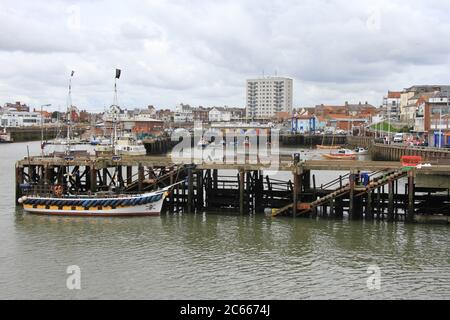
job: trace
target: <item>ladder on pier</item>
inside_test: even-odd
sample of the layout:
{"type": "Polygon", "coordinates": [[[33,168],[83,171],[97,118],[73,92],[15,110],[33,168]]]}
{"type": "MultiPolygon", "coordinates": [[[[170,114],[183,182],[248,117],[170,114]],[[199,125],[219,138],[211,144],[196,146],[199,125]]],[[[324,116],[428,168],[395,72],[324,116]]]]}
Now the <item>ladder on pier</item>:
{"type": "MultiPolygon", "coordinates": [[[[368,185],[364,186],[356,185],[354,187],[355,197],[359,197],[387,184],[392,180],[393,181],[400,179],[405,177],[410,169],[404,168],[399,170],[390,171],[370,181],[368,185]]],[[[320,198],[310,203],[297,203],[297,216],[305,214],[310,212],[316,208],[335,200],[348,194],[351,192],[351,186],[349,182],[341,187],[340,187],[335,190],[327,195],[320,198]]],[[[292,203],[280,209],[275,211],[272,215],[274,217],[279,216],[294,208],[294,204],[292,203]]]]}

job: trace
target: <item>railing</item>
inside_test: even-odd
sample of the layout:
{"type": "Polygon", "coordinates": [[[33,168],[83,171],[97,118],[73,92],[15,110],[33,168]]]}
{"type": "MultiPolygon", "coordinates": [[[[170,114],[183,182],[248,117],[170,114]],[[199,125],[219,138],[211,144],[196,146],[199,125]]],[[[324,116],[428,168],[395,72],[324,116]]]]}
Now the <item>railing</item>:
{"type": "Polygon", "coordinates": [[[28,196],[48,198],[73,199],[81,199],[95,196],[95,198],[103,199],[112,198],[126,198],[132,196],[137,196],[142,195],[142,192],[131,192],[117,189],[117,191],[98,192],[94,193],[92,192],[76,193],[71,193],[67,190],[60,196],[56,195],[54,191],[53,186],[44,185],[29,185],[28,187],[22,188],[22,192],[23,196],[28,196]]]}

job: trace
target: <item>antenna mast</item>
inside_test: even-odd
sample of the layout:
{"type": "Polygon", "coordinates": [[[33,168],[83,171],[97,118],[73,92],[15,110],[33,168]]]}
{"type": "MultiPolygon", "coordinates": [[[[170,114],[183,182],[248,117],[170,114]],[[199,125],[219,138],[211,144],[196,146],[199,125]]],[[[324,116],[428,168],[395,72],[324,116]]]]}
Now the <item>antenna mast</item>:
{"type": "Polygon", "coordinates": [[[72,89],[72,79],[74,75],[75,71],[72,71],[69,80],[69,90],[68,94],[67,113],[67,146],[66,151],[67,155],[70,155],[70,147],[71,131],[72,121],[71,117],[72,107],[72,95],[71,97],[72,89]]]}

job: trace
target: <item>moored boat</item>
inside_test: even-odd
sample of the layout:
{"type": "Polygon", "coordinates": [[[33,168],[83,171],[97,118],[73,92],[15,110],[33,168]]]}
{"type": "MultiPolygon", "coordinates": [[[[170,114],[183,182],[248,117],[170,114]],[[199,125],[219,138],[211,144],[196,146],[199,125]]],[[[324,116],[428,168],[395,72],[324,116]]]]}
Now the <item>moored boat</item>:
{"type": "Polygon", "coordinates": [[[25,196],[19,199],[19,203],[23,205],[24,211],[33,214],[63,216],[105,217],[124,216],[160,216],[164,200],[168,196],[170,187],[154,192],[136,195],[97,196],[78,196],[80,197],[68,196],[59,197],[56,195],[49,197],[36,195],[30,196],[25,196]]]}
{"type": "Polygon", "coordinates": [[[333,160],[355,160],[356,158],[356,154],[352,151],[348,149],[340,149],[337,153],[323,154],[322,156],[325,158],[333,160]]]}
{"type": "Polygon", "coordinates": [[[12,138],[10,133],[6,131],[6,127],[4,127],[2,132],[0,132],[0,143],[12,143],[14,142],[13,138],[12,138]]]}
{"type": "Polygon", "coordinates": [[[147,153],[145,146],[143,144],[132,137],[126,136],[122,136],[117,139],[115,147],[116,154],[122,156],[145,156],[147,153]]]}

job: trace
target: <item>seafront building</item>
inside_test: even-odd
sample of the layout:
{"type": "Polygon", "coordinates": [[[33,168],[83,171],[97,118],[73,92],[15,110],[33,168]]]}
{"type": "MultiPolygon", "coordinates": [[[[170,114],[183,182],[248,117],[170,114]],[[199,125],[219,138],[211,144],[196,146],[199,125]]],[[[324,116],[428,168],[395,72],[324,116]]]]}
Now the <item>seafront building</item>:
{"type": "Polygon", "coordinates": [[[263,77],[261,78],[247,80],[246,95],[246,106],[247,118],[254,120],[264,120],[274,118],[280,113],[285,113],[292,114],[293,102],[293,79],[282,77],[263,77]]]}
{"type": "Polygon", "coordinates": [[[1,126],[3,127],[10,128],[23,127],[36,126],[41,125],[42,121],[42,117],[40,113],[36,112],[26,112],[18,111],[14,109],[9,110],[4,112],[1,116],[1,126]]]}

